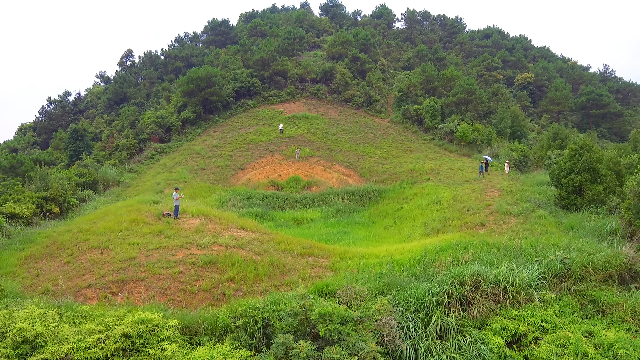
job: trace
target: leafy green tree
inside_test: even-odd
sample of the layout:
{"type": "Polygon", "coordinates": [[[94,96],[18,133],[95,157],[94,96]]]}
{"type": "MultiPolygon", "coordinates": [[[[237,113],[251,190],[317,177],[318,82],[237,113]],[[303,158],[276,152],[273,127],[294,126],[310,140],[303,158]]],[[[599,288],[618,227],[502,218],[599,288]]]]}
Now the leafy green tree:
{"type": "Polygon", "coordinates": [[[628,238],[636,241],[640,240],[640,171],[627,179],[624,189],[625,199],[622,205],[621,217],[624,230],[628,238]]]}
{"type": "Polygon", "coordinates": [[[66,90],[56,98],[47,97],[47,104],[41,107],[33,123],[33,130],[37,138],[40,149],[45,150],[48,148],[53,134],[59,130],[67,130],[72,123],[79,121],[78,112],[72,101],[72,93],[66,90]]]}
{"type": "Polygon", "coordinates": [[[50,169],[36,169],[31,175],[26,187],[28,191],[35,193],[35,204],[37,208],[38,214],[41,218],[48,219],[58,218],[68,213],[76,207],[79,203],[77,197],[78,189],[76,184],[77,180],[72,170],[50,169]]]}
{"type": "Polygon", "coordinates": [[[420,11],[413,9],[407,8],[407,10],[401,14],[401,20],[404,26],[399,29],[401,35],[401,39],[406,42],[415,47],[421,43],[423,35],[426,33],[427,27],[433,22],[433,15],[426,10],[420,11]]]}
{"type": "MultiPolygon", "coordinates": [[[[456,83],[453,89],[444,100],[444,108],[446,114],[459,114],[467,117],[473,120],[478,121],[482,119],[487,105],[485,92],[479,87],[476,80],[469,77],[464,77],[456,83]]],[[[437,83],[432,86],[437,86],[437,83]]]]}
{"type": "Polygon", "coordinates": [[[535,145],[532,151],[535,159],[539,165],[546,165],[551,153],[558,152],[563,152],[578,134],[574,129],[570,129],[554,123],[539,136],[535,145]]]}
{"type": "Polygon", "coordinates": [[[89,124],[85,121],[69,126],[68,135],[66,142],[67,164],[71,166],[84,157],[90,155],[93,151],[93,135],[89,124]]]}
{"type": "Polygon", "coordinates": [[[498,136],[510,141],[521,141],[525,139],[529,136],[530,129],[529,131],[530,122],[527,116],[522,112],[518,106],[512,106],[508,107],[503,107],[499,109],[492,119],[492,124],[498,136]]]}
{"type": "Polygon", "coordinates": [[[394,26],[398,19],[393,11],[385,4],[382,4],[377,6],[371,13],[370,18],[379,23],[387,30],[391,30],[394,26]]]}
{"type": "Polygon", "coordinates": [[[455,132],[455,136],[457,140],[461,142],[463,144],[470,144],[473,142],[474,138],[474,130],[472,125],[466,122],[461,122],[463,123],[459,124],[455,132]]]}
{"type": "Polygon", "coordinates": [[[205,116],[215,114],[227,108],[230,104],[232,96],[225,88],[225,82],[222,73],[219,69],[206,65],[190,70],[187,74],[176,82],[176,87],[178,96],[179,112],[183,112],[188,108],[200,117],[200,113],[205,116]]]}
{"type": "Polygon", "coordinates": [[[442,123],[442,104],[440,100],[436,98],[431,97],[426,100],[420,107],[420,114],[423,120],[423,126],[428,129],[434,129],[442,123]]]}
{"type": "Polygon", "coordinates": [[[345,30],[340,30],[332,36],[327,39],[325,50],[327,58],[331,60],[339,61],[347,59],[348,55],[352,50],[350,49],[355,46],[355,42],[353,38],[353,35],[345,30]]]}
{"type": "Polygon", "coordinates": [[[640,129],[634,129],[631,133],[629,137],[629,143],[633,152],[638,153],[640,153],[640,129]]]}
{"type": "Polygon", "coordinates": [[[540,104],[540,110],[544,113],[551,115],[554,120],[559,123],[562,115],[572,110],[573,96],[571,92],[571,87],[562,79],[556,79],[551,85],[546,95],[540,104]]]}
{"type": "MultiPolygon", "coordinates": [[[[170,141],[173,135],[177,133],[181,127],[181,123],[180,119],[170,106],[164,106],[148,110],[142,114],[139,126],[143,133],[145,139],[154,142],[164,143],[170,141]]],[[[115,145],[114,143],[115,150],[125,144],[121,142],[115,145]]],[[[126,154],[130,152],[128,148],[117,150],[125,150],[126,154]]],[[[188,107],[183,113],[189,113],[188,107]]],[[[192,121],[196,121],[193,117],[192,121]]]]}
{"type": "Polygon", "coordinates": [[[23,182],[27,177],[28,174],[35,170],[35,165],[31,156],[21,153],[9,153],[4,151],[0,151],[0,177],[19,179],[23,182]]]}
{"type": "Polygon", "coordinates": [[[436,97],[438,88],[438,70],[430,63],[424,63],[416,70],[409,72],[405,72],[396,79],[395,85],[397,94],[393,106],[396,111],[402,112],[407,110],[414,105],[421,105],[426,97],[436,97]]]}
{"type": "Polygon", "coordinates": [[[579,111],[581,115],[575,125],[579,129],[583,131],[598,129],[603,129],[607,134],[616,121],[622,118],[623,114],[622,110],[611,94],[602,86],[595,87],[590,85],[581,88],[575,103],[575,108],[579,111]]]}
{"type": "Polygon", "coordinates": [[[117,64],[117,65],[120,70],[120,71],[124,71],[131,67],[135,66],[136,62],[135,59],[135,55],[132,49],[128,48],[130,49],[125,50],[117,64]]]}
{"type": "Polygon", "coordinates": [[[25,189],[23,185],[16,179],[6,179],[0,175],[0,217],[11,222],[26,225],[32,223],[38,216],[38,210],[36,206],[36,197],[34,193],[25,189]]]}
{"type": "Polygon", "coordinates": [[[340,28],[347,28],[352,21],[352,19],[347,12],[345,7],[340,0],[329,0],[319,5],[319,15],[322,17],[327,17],[330,21],[332,23],[336,25],[340,28]]]}
{"type": "Polygon", "coordinates": [[[504,149],[500,151],[500,158],[507,160],[509,160],[512,170],[516,170],[522,172],[526,172],[531,170],[533,166],[533,158],[531,148],[527,144],[517,141],[508,144],[504,149]]]}
{"type": "Polygon", "coordinates": [[[215,18],[208,21],[203,29],[202,34],[203,39],[202,44],[209,47],[222,49],[230,45],[234,45],[238,43],[239,38],[234,25],[230,23],[229,19],[223,19],[219,20],[215,18]]]}
{"type": "Polygon", "coordinates": [[[258,79],[257,79],[252,71],[244,69],[240,69],[232,71],[225,76],[226,79],[225,92],[232,94],[235,100],[238,101],[245,99],[250,99],[258,95],[262,92],[262,85],[258,79]]]}
{"type": "Polygon", "coordinates": [[[552,166],[549,176],[552,184],[556,189],[556,200],[559,206],[567,210],[576,211],[587,209],[604,207],[608,202],[610,194],[616,187],[615,176],[603,166],[604,156],[602,151],[591,138],[584,136],[579,136],[568,146],[563,157],[552,166]]]}
{"type": "Polygon", "coordinates": [[[453,142],[455,138],[455,135],[460,124],[464,122],[462,118],[458,115],[453,115],[447,118],[446,118],[444,122],[438,126],[435,132],[440,138],[444,140],[449,142],[453,142]]]}

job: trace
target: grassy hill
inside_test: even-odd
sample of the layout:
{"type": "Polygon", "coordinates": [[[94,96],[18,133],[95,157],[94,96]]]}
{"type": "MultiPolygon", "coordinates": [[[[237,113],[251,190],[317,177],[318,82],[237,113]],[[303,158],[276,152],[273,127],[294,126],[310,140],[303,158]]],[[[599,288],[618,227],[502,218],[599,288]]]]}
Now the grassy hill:
{"type": "MultiPolygon", "coordinates": [[[[270,358],[530,358],[639,358],[640,297],[637,290],[640,269],[635,249],[620,239],[617,219],[603,215],[563,213],[552,205],[552,189],[545,173],[505,175],[498,158],[487,177],[478,178],[478,159],[461,156],[436,147],[419,132],[349,109],[308,100],[253,109],[215,126],[143,170],[129,184],[75,217],[38,231],[29,231],[11,243],[2,244],[1,273],[6,290],[17,288],[29,298],[20,300],[5,290],[6,306],[0,322],[14,320],[30,306],[56,310],[63,325],[68,314],[95,312],[80,323],[89,324],[105,317],[126,323],[128,316],[161,316],[150,323],[167,327],[175,352],[162,357],[189,358],[205,353],[222,358],[242,358],[244,350],[270,358]],[[176,185],[184,195],[180,221],[161,217],[172,208],[171,193],[176,185]],[[29,300],[41,295],[65,303],[63,312],[48,300],[29,300]],[[101,304],[88,309],[74,303],[101,304]],[[301,159],[295,160],[295,149],[301,148],[301,159]],[[284,124],[284,134],[277,133],[279,123],[284,124]],[[223,355],[223,343],[231,355],[223,355]]],[[[37,349],[42,354],[59,342],[91,343],[80,334],[65,333],[37,349]]]]}

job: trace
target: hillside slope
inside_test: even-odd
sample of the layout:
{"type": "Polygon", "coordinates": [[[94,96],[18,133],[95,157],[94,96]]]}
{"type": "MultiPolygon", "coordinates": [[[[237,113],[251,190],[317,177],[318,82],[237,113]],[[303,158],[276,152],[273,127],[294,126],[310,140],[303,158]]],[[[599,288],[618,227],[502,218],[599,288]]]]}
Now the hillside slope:
{"type": "Polygon", "coordinates": [[[28,292],[92,303],[100,301],[143,303],[159,302],[178,307],[197,307],[222,303],[230,299],[263,295],[270,291],[290,289],[333,274],[345,260],[364,254],[401,256],[409,249],[418,249],[441,235],[458,237],[460,233],[491,232],[497,223],[502,230],[517,219],[495,213],[495,200],[510,182],[498,171],[479,182],[474,161],[444,151],[428,143],[418,134],[352,110],[311,101],[265,107],[245,113],[213,127],[191,143],[185,145],[146,170],[127,190],[127,198],[66,223],[41,235],[40,243],[22,262],[22,279],[28,292]],[[315,192],[295,196],[321,196],[337,172],[363,185],[371,199],[344,213],[346,204],[287,211],[260,210],[245,208],[231,209],[228,202],[244,193],[263,194],[269,178],[285,180],[280,169],[273,164],[292,164],[309,167],[303,175],[315,181],[315,192]],[[174,186],[179,186],[184,194],[181,221],[161,218],[162,212],[172,209],[170,195],[174,186]],[[262,170],[261,179],[237,179],[246,169],[262,170]],[[294,157],[296,147],[302,147],[302,158],[296,161],[294,157]],[[286,125],[282,136],[277,130],[279,122],[286,125]]]}
{"type": "Polygon", "coordinates": [[[346,108],[309,100],[254,109],[212,126],[198,138],[142,170],[128,185],[73,218],[15,239],[16,247],[3,242],[1,275],[18,284],[29,299],[17,299],[0,290],[0,356],[11,358],[81,357],[96,353],[105,358],[125,357],[200,358],[364,358],[521,359],[572,358],[637,359],[640,301],[637,290],[640,268],[635,249],[620,239],[618,220],[604,215],[564,213],[552,205],[553,192],[546,173],[505,175],[497,163],[484,178],[477,177],[478,160],[453,154],[431,144],[422,133],[346,108]],[[172,207],[170,195],[176,185],[185,194],[180,221],[161,216],[172,207]],[[276,129],[284,123],[283,135],[276,129]]]}

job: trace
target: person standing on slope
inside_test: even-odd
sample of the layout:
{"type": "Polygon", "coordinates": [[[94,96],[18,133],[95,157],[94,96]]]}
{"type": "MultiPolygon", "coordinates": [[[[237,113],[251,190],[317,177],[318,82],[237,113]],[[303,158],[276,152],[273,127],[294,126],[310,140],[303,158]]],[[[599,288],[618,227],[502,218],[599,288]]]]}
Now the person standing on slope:
{"type": "Polygon", "coordinates": [[[180,188],[176,187],[174,188],[174,192],[172,195],[174,205],[174,209],[173,216],[174,214],[174,219],[179,219],[179,217],[180,199],[184,196],[178,193],[179,189],[180,188]]]}
{"type": "Polygon", "coordinates": [[[505,163],[505,174],[508,175],[510,171],[510,162],[507,160],[505,163]]]}
{"type": "Polygon", "coordinates": [[[489,166],[489,160],[485,158],[484,163],[484,171],[487,175],[488,174],[489,166]]]}
{"type": "Polygon", "coordinates": [[[482,161],[480,161],[479,170],[479,178],[480,176],[484,178],[484,162],[482,161]]]}
{"type": "Polygon", "coordinates": [[[282,134],[283,134],[283,126],[282,122],[279,126],[279,133],[282,134]]]}

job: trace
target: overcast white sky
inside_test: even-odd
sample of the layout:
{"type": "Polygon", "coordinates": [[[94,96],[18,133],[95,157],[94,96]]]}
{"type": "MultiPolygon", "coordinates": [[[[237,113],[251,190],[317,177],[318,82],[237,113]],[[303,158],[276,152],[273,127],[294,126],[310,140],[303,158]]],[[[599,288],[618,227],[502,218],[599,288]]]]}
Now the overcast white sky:
{"type": "MultiPolygon", "coordinates": [[[[227,18],[235,24],[240,14],[253,9],[259,10],[269,7],[274,0],[225,1],[197,0],[168,1],[164,0],[57,0],[17,0],[4,2],[0,8],[0,31],[2,38],[0,63],[0,142],[12,138],[18,125],[32,121],[48,96],[55,97],[66,89],[74,92],[83,91],[92,85],[95,73],[104,70],[111,75],[115,72],[119,58],[127,48],[133,49],[136,56],[147,50],[160,50],[166,47],[176,35],[186,32],[201,31],[208,20],[227,18]]],[[[359,9],[368,15],[378,4],[386,3],[398,16],[408,8],[463,18],[469,30],[495,25],[512,35],[524,34],[537,46],[547,46],[556,53],[565,55],[584,65],[591,64],[594,71],[606,62],[624,79],[640,83],[640,32],[637,27],[640,2],[628,0],[612,0],[604,2],[589,2],[570,0],[542,0],[535,2],[496,0],[455,0],[432,2],[410,0],[378,1],[342,0],[348,11],[359,9]]],[[[300,0],[280,0],[277,5],[300,5],[300,0]]],[[[309,1],[316,14],[321,1],[309,1]]]]}

